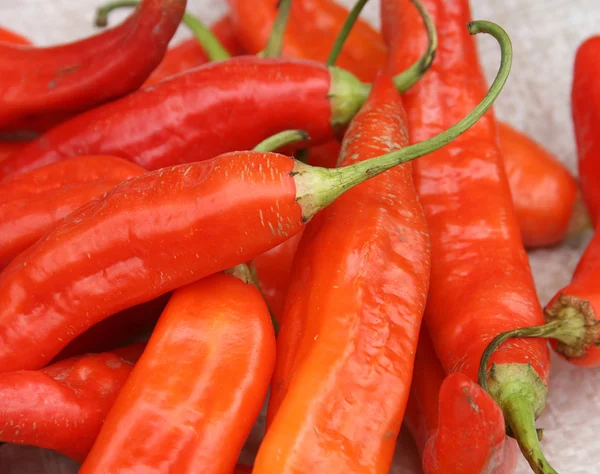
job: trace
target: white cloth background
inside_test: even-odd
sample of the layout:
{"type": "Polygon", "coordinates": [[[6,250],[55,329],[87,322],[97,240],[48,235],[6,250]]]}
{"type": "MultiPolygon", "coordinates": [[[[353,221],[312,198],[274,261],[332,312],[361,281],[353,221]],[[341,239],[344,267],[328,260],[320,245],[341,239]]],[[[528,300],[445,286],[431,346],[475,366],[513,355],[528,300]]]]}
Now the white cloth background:
{"type": "MultiPolygon", "coordinates": [[[[589,35],[600,32],[600,2],[593,0],[472,0],[474,18],[494,21],[502,25],[512,37],[514,52],[513,73],[496,106],[497,116],[525,131],[552,151],[575,172],[576,162],[569,103],[573,58],[577,45],[589,35]]],[[[600,444],[597,433],[600,429],[600,370],[575,369],[555,357],[548,406],[538,425],[546,429],[543,445],[548,458],[561,474],[600,473],[600,444]]],[[[28,36],[38,45],[49,45],[81,38],[94,32],[92,25],[93,12],[100,0],[0,0],[0,25],[12,28],[28,36]]],[[[567,282],[582,250],[589,239],[589,234],[554,249],[531,252],[530,256],[542,305],[546,303],[556,290],[567,282]]],[[[25,447],[3,446],[0,450],[0,473],[5,474],[64,474],[76,472],[76,464],[50,452],[25,447]]],[[[402,434],[393,474],[419,473],[418,464],[411,441],[402,434]]],[[[224,0],[188,0],[189,10],[207,22],[213,22],[227,10],[224,0]]],[[[493,39],[479,35],[478,39],[483,63],[490,81],[495,75],[499,58],[498,49],[493,39]]],[[[363,15],[375,25],[379,26],[378,1],[372,0],[363,15]]],[[[246,459],[258,441],[257,437],[250,439],[246,459]]],[[[520,462],[518,474],[530,472],[525,463],[520,462]]],[[[120,12],[110,19],[112,25],[126,13],[120,12]]],[[[181,27],[177,38],[185,37],[186,33],[181,27]]],[[[354,0],[340,0],[349,6],[354,0]]]]}

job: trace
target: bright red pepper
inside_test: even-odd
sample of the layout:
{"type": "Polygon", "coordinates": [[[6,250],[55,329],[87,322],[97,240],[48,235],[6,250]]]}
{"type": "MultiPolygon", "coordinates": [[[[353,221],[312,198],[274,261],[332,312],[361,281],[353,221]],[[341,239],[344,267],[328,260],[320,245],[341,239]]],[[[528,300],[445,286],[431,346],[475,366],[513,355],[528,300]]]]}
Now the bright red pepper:
{"type": "MultiPolygon", "coordinates": [[[[144,84],[146,86],[158,83],[171,76],[181,73],[206,63],[210,60],[203,48],[196,38],[190,38],[179,43],[168,50],[163,59],[144,84]]],[[[230,17],[226,16],[213,25],[211,29],[213,33],[232,56],[242,55],[245,52],[239,42],[237,37],[234,32],[232,22],[230,17]]]]}
{"type": "Polygon", "coordinates": [[[26,130],[38,130],[110,100],[124,95],[138,88],[160,62],[185,10],[186,0],[144,0],[136,11],[121,25],[96,36],[60,46],[45,48],[23,46],[0,43],[0,131],[26,130]]]}
{"type": "Polygon", "coordinates": [[[498,122],[500,146],[509,183],[513,202],[524,245],[528,247],[542,247],[556,244],[564,239],[574,216],[574,207],[577,201],[577,182],[566,167],[554,156],[529,137],[502,122],[498,122]]]}
{"type": "MultiPolygon", "coordinates": [[[[463,372],[476,382],[482,353],[494,336],[507,330],[540,324],[543,318],[526,253],[523,247],[497,139],[496,124],[492,113],[488,113],[470,130],[448,146],[414,163],[415,183],[429,223],[432,254],[432,274],[425,318],[435,349],[446,372],[463,372]]],[[[424,4],[435,19],[441,45],[430,72],[405,94],[411,140],[415,143],[432,136],[455,122],[478,102],[486,89],[485,80],[477,56],[475,41],[464,33],[464,25],[471,20],[468,0],[424,0],[424,4]]],[[[540,450],[533,420],[544,410],[550,361],[547,345],[541,340],[517,340],[494,355],[494,365],[488,376],[491,394],[502,408],[507,424],[511,427],[532,467],[537,472],[553,472],[540,450]]],[[[388,41],[397,71],[412,62],[425,41],[420,19],[408,0],[383,1],[382,18],[384,35],[388,41]]],[[[479,382],[485,385],[487,364],[479,382]]]]}
{"type": "Polygon", "coordinates": [[[137,176],[145,172],[143,168],[123,159],[107,156],[88,156],[55,163],[15,177],[4,182],[0,190],[0,269],[7,265],[14,257],[34,243],[61,219],[79,207],[130,177],[137,176]]]}
{"type": "Polygon", "coordinates": [[[434,351],[427,329],[422,328],[419,338],[409,399],[404,420],[412,435],[422,456],[424,474],[510,474],[515,470],[517,458],[516,444],[505,436],[505,426],[502,411],[490,395],[465,375],[457,372],[447,377],[434,351]]]}
{"type": "Polygon", "coordinates": [[[37,371],[19,371],[0,374],[0,441],[31,445],[54,450],[79,461],[84,460],[97,436],[109,410],[144,348],[144,344],[137,344],[106,353],[86,355],[64,360],[37,371]]]}
{"type": "MultiPolygon", "coordinates": [[[[378,158],[337,169],[314,168],[276,153],[256,152],[232,152],[204,161],[162,169],[129,179],[70,214],[41,239],[11,262],[0,275],[0,371],[42,367],[75,337],[103,319],[124,309],[144,302],[209,275],[247,261],[285,241],[300,231],[311,217],[348,189],[395,166],[436,150],[464,132],[489,108],[501,90],[508,76],[510,61],[503,61],[498,77],[480,106],[469,115],[438,137],[378,158]]],[[[494,24],[475,22],[468,27],[474,32],[487,31],[502,41],[503,55],[509,54],[507,39],[494,24]]]]}
{"type": "Polygon", "coordinates": [[[597,286],[600,276],[600,235],[598,231],[600,208],[600,123],[600,65],[597,58],[600,53],[600,35],[588,39],[578,49],[575,60],[572,90],[572,113],[578,152],[578,162],[582,194],[596,232],[578,264],[571,282],[559,291],[545,308],[545,313],[547,324],[539,329],[543,336],[554,338],[552,345],[557,352],[572,363],[579,366],[592,367],[600,365],[600,334],[598,328],[598,315],[600,311],[600,291],[597,286]]]}
{"type": "Polygon", "coordinates": [[[239,57],[206,65],[92,110],[58,126],[0,165],[0,179],[81,154],[100,154],[117,156],[128,159],[147,169],[156,169],[175,164],[205,160],[225,151],[250,149],[262,140],[282,130],[301,129],[308,132],[314,144],[333,138],[335,131],[345,126],[363,102],[368,88],[347,72],[308,61],[239,57]],[[240,120],[240,117],[257,117],[253,120],[240,120]]]}
{"type": "Polygon", "coordinates": [[[233,275],[218,273],[174,292],[153,333],[144,352],[113,406],[89,455],[80,470],[79,474],[102,473],[178,473],[229,473],[234,470],[239,454],[264,402],[275,361],[275,336],[268,310],[257,288],[233,275]]]}
{"type": "MultiPolygon", "coordinates": [[[[412,167],[407,163],[351,190],[313,220],[305,231],[294,267],[294,279],[289,290],[277,344],[278,358],[271,391],[269,415],[272,420],[255,461],[254,473],[338,472],[385,473],[389,471],[409,391],[414,355],[429,282],[429,250],[426,221],[412,181],[412,167]]],[[[351,123],[342,143],[342,165],[347,166],[406,146],[408,142],[405,114],[400,97],[388,73],[377,79],[366,103],[351,123]]]]}
{"type": "MultiPolygon", "coordinates": [[[[321,62],[325,61],[338,33],[348,16],[348,10],[331,0],[293,0],[291,8],[288,27],[284,39],[283,56],[290,57],[313,59],[321,62]]],[[[352,71],[360,80],[370,82],[374,79],[375,75],[385,60],[386,49],[380,34],[366,22],[359,20],[354,26],[336,63],[340,67],[352,71]]],[[[233,22],[241,42],[247,51],[253,54],[260,52],[266,45],[277,14],[277,0],[228,0],[232,12],[233,22]]]]}

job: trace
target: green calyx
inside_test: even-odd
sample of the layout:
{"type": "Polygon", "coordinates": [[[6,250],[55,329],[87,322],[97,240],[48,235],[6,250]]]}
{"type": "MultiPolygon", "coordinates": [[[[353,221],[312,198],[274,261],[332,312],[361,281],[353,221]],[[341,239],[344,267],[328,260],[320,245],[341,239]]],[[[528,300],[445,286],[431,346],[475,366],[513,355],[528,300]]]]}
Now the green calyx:
{"type": "MultiPolygon", "coordinates": [[[[483,21],[473,21],[466,26],[471,34],[486,32],[498,40],[501,50],[501,63],[498,73],[487,94],[471,113],[456,124],[438,135],[422,142],[384,155],[341,168],[330,169],[312,168],[297,162],[292,173],[297,187],[297,199],[301,206],[304,220],[307,221],[317,212],[328,205],[340,195],[349,189],[396,166],[428,154],[448,144],[470,128],[487,112],[499,95],[509,76],[512,59],[512,49],[510,38],[501,27],[491,22],[483,21]]],[[[347,72],[331,68],[332,84],[330,91],[333,112],[332,121],[334,126],[343,126],[348,122],[361,105],[367,93],[366,86],[347,72]]]]}
{"type": "Polygon", "coordinates": [[[530,364],[493,364],[483,385],[501,408],[506,422],[515,437],[524,456],[535,474],[558,474],[545,458],[542,451],[535,425],[535,420],[541,413],[545,407],[548,389],[545,384],[540,378],[530,364]]]}
{"type": "Polygon", "coordinates": [[[343,130],[357,113],[369,94],[370,85],[362,83],[359,79],[349,72],[336,67],[329,68],[331,78],[330,87],[328,94],[332,110],[331,123],[334,130],[343,130]]]}

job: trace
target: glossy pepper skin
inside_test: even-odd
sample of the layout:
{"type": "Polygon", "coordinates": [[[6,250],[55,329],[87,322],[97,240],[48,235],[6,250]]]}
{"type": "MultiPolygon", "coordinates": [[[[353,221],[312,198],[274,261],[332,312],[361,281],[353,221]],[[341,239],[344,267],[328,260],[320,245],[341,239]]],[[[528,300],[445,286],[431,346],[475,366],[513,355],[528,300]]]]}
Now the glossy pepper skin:
{"type": "Polygon", "coordinates": [[[250,152],[224,154],[212,160],[158,170],[126,181],[67,216],[44,237],[12,261],[0,275],[0,297],[5,299],[0,311],[0,372],[24,369],[36,369],[44,366],[74,338],[103,319],[122,310],[150,300],[203,277],[247,261],[299,232],[303,225],[302,209],[296,198],[296,184],[293,175],[294,161],[282,155],[250,152]]]}
{"type": "Polygon", "coordinates": [[[564,239],[568,231],[577,198],[577,182],[566,167],[553,155],[525,134],[502,122],[498,122],[499,138],[504,164],[509,182],[512,198],[524,245],[531,248],[555,245],[564,239]]]}
{"type": "Polygon", "coordinates": [[[174,292],[153,333],[143,354],[112,408],[92,449],[79,474],[102,473],[184,473],[228,474],[234,471],[239,454],[265,399],[275,360],[275,336],[268,310],[257,288],[229,274],[218,273],[174,292]]]}
{"type": "MultiPolygon", "coordinates": [[[[169,77],[183,72],[206,63],[209,61],[208,56],[196,38],[191,38],[181,42],[174,46],[168,49],[162,61],[156,68],[148,78],[144,84],[146,86],[152,85],[162,81],[169,77]]],[[[231,18],[228,15],[214,24],[211,28],[212,32],[229,53],[233,56],[242,55],[244,51],[235,34],[232,23],[231,18]]]]}
{"type": "Polygon", "coordinates": [[[600,66],[597,61],[600,50],[600,35],[587,39],[578,49],[575,60],[571,102],[573,119],[578,155],[578,163],[582,194],[592,222],[596,231],[593,237],[577,266],[571,282],[557,293],[544,310],[547,322],[558,320],[563,312],[575,312],[588,329],[582,341],[582,347],[575,350],[555,341],[550,342],[554,349],[573,364],[584,367],[594,367],[600,365],[600,348],[598,344],[600,337],[597,327],[597,320],[600,309],[600,292],[598,288],[598,282],[600,278],[600,235],[598,231],[598,222],[600,210],[600,122],[600,66]]]}
{"type": "MultiPolygon", "coordinates": [[[[325,62],[337,35],[341,29],[349,13],[347,9],[331,0],[293,0],[283,45],[283,56],[311,59],[321,62],[325,62]]],[[[352,71],[362,81],[371,82],[379,69],[385,62],[386,49],[380,34],[366,22],[359,19],[354,26],[336,63],[339,67],[352,71]]],[[[277,0],[228,0],[234,25],[241,42],[249,53],[255,54],[261,51],[266,45],[277,14],[277,0]]]]}
{"type": "Polygon", "coordinates": [[[186,0],[144,0],[132,15],[121,25],[98,35],[68,44],[46,48],[18,46],[0,42],[0,131],[29,130],[38,131],[74,115],[126,94],[140,87],[161,60],[185,10],[186,0]]]}
{"type": "Polygon", "coordinates": [[[335,124],[341,125],[350,119],[364,98],[355,95],[364,92],[364,87],[350,75],[338,69],[331,70],[320,64],[299,60],[264,59],[251,57],[239,57],[224,61],[211,63],[85,113],[57,127],[32,143],[21,152],[0,165],[0,179],[81,154],[106,154],[122,157],[150,170],[187,162],[205,160],[227,151],[250,149],[266,138],[283,130],[302,129],[309,134],[313,143],[320,143],[334,137],[335,124]],[[337,95],[336,83],[350,87],[350,97],[347,89],[337,95]],[[239,120],[251,116],[257,120],[239,120]]]}
{"type": "Polygon", "coordinates": [[[422,328],[419,338],[409,398],[404,422],[414,438],[422,458],[424,474],[509,474],[515,471],[517,456],[516,444],[505,436],[505,424],[501,409],[492,398],[479,386],[462,373],[446,375],[436,355],[430,338],[425,328],[422,328]]]}
{"type": "Polygon", "coordinates": [[[14,257],[34,243],[61,219],[84,204],[127,179],[145,173],[144,169],[128,161],[118,158],[106,156],[89,156],[55,163],[12,178],[4,182],[0,190],[0,269],[7,265],[14,257]]]}
{"type": "Polygon", "coordinates": [[[85,355],[64,360],[37,371],[19,371],[0,374],[0,395],[2,402],[0,409],[0,441],[18,444],[26,444],[54,450],[79,461],[84,460],[97,436],[108,412],[144,348],[144,344],[137,344],[105,353],[85,355]]]}
{"type": "MultiPolygon", "coordinates": [[[[414,354],[429,281],[429,253],[425,219],[412,180],[411,167],[409,163],[396,168],[349,191],[316,217],[305,230],[293,268],[294,277],[286,298],[285,311],[277,342],[277,363],[272,385],[269,412],[270,424],[255,461],[254,473],[338,472],[369,473],[388,473],[409,392],[414,354]]],[[[376,80],[371,95],[346,132],[342,147],[342,164],[347,165],[401,148],[408,143],[405,112],[390,75],[384,74],[376,80]]]]}
{"type": "MultiPolygon", "coordinates": [[[[542,324],[543,318],[527,256],[524,250],[498,142],[496,124],[492,112],[488,113],[469,130],[449,145],[414,163],[415,182],[429,225],[432,258],[431,279],[425,318],[435,349],[446,372],[461,372],[478,382],[478,371],[483,352],[494,337],[509,330],[542,324]]],[[[411,139],[415,143],[431,136],[455,122],[478,102],[486,89],[485,81],[477,56],[475,41],[464,33],[464,25],[471,20],[468,0],[425,0],[424,4],[435,20],[441,46],[429,73],[404,95],[411,139]]],[[[535,432],[535,419],[545,408],[550,360],[545,341],[538,339],[513,340],[493,355],[493,371],[484,371],[482,376],[495,400],[501,405],[506,422],[510,426],[531,466],[538,472],[554,472],[541,452],[535,432]]],[[[420,20],[408,0],[383,2],[382,19],[384,36],[389,42],[396,69],[401,70],[412,62],[425,41],[420,20]]]]}
{"type": "MultiPolygon", "coordinates": [[[[487,113],[475,126],[449,145],[415,162],[414,167],[415,182],[429,225],[433,260],[431,285],[425,319],[441,363],[447,372],[462,371],[476,381],[480,356],[489,341],[495,334],[510,329],[538,324],[543,320],[526,254],[523,248],[517,221],[513,211],[508,183],[496,139],[496,126],[493,114],[487,113]]],[[[477,58],[474,40],[464,32],[464,24],[470,21],[470,9],[466,0],[425,0],[424,4],[436,20],[441,43],[454,44],[454,48],[440,50],[432,66],[433,73],[428,74],[404,95],[412,142],[418,142],[435,134],[455,122],[476,104],[487,88],[477,58]]],[[[402,32],[402,41],[397,41],[392,51],[399,71],[409,63],[425,40],[417,13],[406,0],[388,2],[388,8],[382,16],[385,36],[392,27],[402,32]],[[389,4],[399,5],[394,16],[389,4]]],[[[541,378],[546,382],[549,365],[548,353],[542,340],[514,341],[509,350],[498,352],[493,360],[497,363],[530,362],[541,378]]]]}

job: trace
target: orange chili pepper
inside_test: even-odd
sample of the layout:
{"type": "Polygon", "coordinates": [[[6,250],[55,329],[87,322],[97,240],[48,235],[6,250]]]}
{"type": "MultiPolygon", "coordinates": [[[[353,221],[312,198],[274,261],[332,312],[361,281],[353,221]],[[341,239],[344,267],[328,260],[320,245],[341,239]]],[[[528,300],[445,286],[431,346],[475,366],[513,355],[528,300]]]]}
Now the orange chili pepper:
{"type": "MultiPolygon", "coordinates": [[[[388,473],[409,392],[414,355],[429,282],[429,245],[425,219],[412,180],[412,168],[408,163],[349,191],[314,219],[304,233],[294,266],[294,279],[289,290],[277,344],[277,363],[272,385],[269,406],[270,425],[255,462],[254,473],[339,472],[368,473],[388,473]]],[[[377,79],[365,104],[350,124],[342,145],[342,167],[406,146],[408,139],[405,114],[400,97],[388,73],[377,79]]]]}
{"type": "MultiPolygon", "coordinates": [[[[528,247],[542,247],[556,244],[564,239],[571,223],[581,227],[581,223],[573,222],[574,208],[577,201],[577,183],[566,167],[558,159],[529,137],[502,122],[498,122],[500,146],[509,183],[513,202],[524,245],[528,247]]],[[[574,215],[580,220],[580,210],[574,215]]]]}
{"type": "Polygon", "coordinates": [[[80,470],[79,474],[102,473],[200,473],[204,474],[232,472],[244,443],[264,402],[275,361],[275,336],[268,310],[257,288],[233,275],[218,273],[174,292],[151,337],[144,352],[116,400],[89,455],[80,470]]]}

